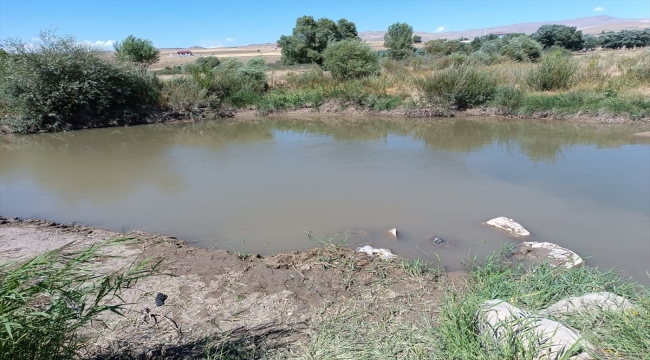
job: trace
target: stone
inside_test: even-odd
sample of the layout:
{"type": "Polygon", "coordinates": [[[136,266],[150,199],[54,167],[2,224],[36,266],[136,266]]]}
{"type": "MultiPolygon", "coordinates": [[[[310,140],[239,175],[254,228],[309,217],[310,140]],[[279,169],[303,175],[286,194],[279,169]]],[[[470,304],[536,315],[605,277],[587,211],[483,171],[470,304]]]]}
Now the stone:
{"type": "Polygon", "coordinates": [[[426,240],[431,242],[433,244],[432,245],[446,249],[451,249],[456,247],[456,240],[444,239],[431,234],[426,236],[426,240]]]}
{"type": "Polygon", "coordinates": [[[563,267],[569,269],[581,266],[584,264],[584,260],[574,252],[570,250],[553,243],[547,242],[522,242],[519,248],[519,252],[515,254],[515,257],[526,260],[531,260],[538,263],[543,262],[548,262],[551,266],[558,267],[563,267]]]}
{"type": "Polygon", "coordinates": [[[582,338],[579,332],[558,322],[536,315],[520,309],[502,300],[496,299],[487,301],[481,304],[477,313],[477,328],[480,334],[487,338],[492,340],[499,346],[505,346],[513,341],[513,337],[524,346],[531,346],[528,350],[534,360],[561,359],[584,360],[593,359],[589,352],[594,349],[591,344],[582,338]],[[569,350],[575,354],[568,354],[569,350]]]}
{"type": "Polygon", "coordinates": [[[598,311],[622,311],[635,310],[636,306],[626,298],[607,292],[597,292],[593,293],[589,293],[579,296],[563,299],[551,305],[539,313],[543,314],[556,315],[565,314],[584,313],[598,311]]]}
{"type": "Polygon", "coordinates": [[[381,248],[374,248],[368,245],[365,246],[356,248],[356,251],[365,253],[369,256],[372,257],[376,254],[377,255],[384,260],[391,260],[397,258],[397,255],[393,254],[390,250],[381,248]]]}
{"type": "Polygon", "coordinates": [[[497,217],[486,222],[486,224],[497,229],[502,230],[508,232],[513,236],[520,237],[529,236],[530,232],[523,227],[523,226],[516,222],[512,219],[504,217],[497,217]]]}
{"type": "Polygon", "coordinates": [[[387,231],[394,236],[396,239],[397,237],[397,230],[398,229],[394,228],[387,231]]]}

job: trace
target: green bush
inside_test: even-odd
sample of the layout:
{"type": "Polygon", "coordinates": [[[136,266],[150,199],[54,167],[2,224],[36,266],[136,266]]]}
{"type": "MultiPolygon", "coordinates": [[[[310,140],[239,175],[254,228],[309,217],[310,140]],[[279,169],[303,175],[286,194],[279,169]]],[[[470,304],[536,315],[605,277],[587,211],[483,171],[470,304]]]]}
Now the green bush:
{"type": "Polygon", "coordinates": [[[553,52],[545,54],[540,63],[528,73],[527,78],[528,85],[535,90],[542,91],[568,89],[572,85],[577,68],[574,59],[565,56],[560,52],[553,52]]]}
{"type": "Polygon", "coordinates": [[[281,91],[274,91],[267,94],[263,97],[258,105],[258,112],[261,114],[267,114],[277,110],[288,110],[309,107],[316,108],[320,106],[324,100],[325,96],[321,91],[314,90],[300,91],[281,91]]]}
{"type": "Polygon", "coordinates": [[[441,55],[439,56],[449,55],[456,52],[465,51],[468,45],[457,40],[448,41],[444,39],[438,39],[436,40],[432,40],[425,43],[425,48],[426,53],[433,55],[441,55]]]}
{"type": "Polygon", "coordinates": [[[431,76],[419,81],[418,84],[426,100],[431,103],[453,106],[460,110],[479,105],[491,100],[496,90],[496,80],[482,69],[478,69],[467,66],[459,66],[443,70],[435,73],[431,76]]]}
{"type": "Polygon", "coordinates": [[[156,78],[151,76],[144,76],[133,68],[109,61],[101,51],[79,44],[73,37],[58,37],[50,32],[42,32],[39,45],[28,44],[18,40],[9,40],[4,44],[6,49],[11,49],[10,54],[3,62],[4,74],[0,79],[0,99],[10,114],[10,124],[15,131],[34,131],[42,129],[61,129],[78,128],[98,125],[111,120],[130,118],[158,103],[160,84],[156,78]]]}
{"type": "Polygon", "coordinates": [[[219,58],[212,56],[208,57],[201,57],[196,60],[195,65],[199,67],[211,70],[220,65],[221,62],[219,58]]]}
{"type": "Polygon", "coordinates": [[[516,61],[527,61],[536,62],[542,57],[542,46],[536,41],[527,36],[519,36],[507,40],[500,50],[501,55],[506,56],[516,61]]]}
{"type": "Polygon", "coordinates": [[[213,77],[212,90],[219,96],[225,99],[235,93],[243,89],[248,89],[257,93],[262,93],[268,89],[267,78],[265,72],[266,68],[264,58],[259,57],[250,60],[246,65],[241,60],[234,58],[225,59],[220,65],[212,70],[213,77]]]}
{"type": "Polygon", "coordinates": [[[346,40],[332,43],[325,49],[323,54],[324,62],[323,64],[325,69],[330,71],[332,75],[335,79],[349,79],[363,77],[379,73],[380,68],[377,53],[368,45],[360,41],[354,40],[346,40]]]}
{"type": "Polygon", "coordinates": [[[209,90],[203,87],[197,82],[190,78],[182,77],[178,77],[165,82],[162,91],[162,100],[163,106],[184,116],[188,116],[200,112],[203,108],[214,109],[219,108],[220,100],[215,94],[209,94],[209,90]]]}
{"type": "Polygon", "coordinates": [[[32,359],[67,359],[76,358],[80,349],[84,346],[86,339],[78,330],[92,321],[96,321],[99,314],[109,311],[119,314],[124,304],[119,295],[123,290],[132,286],[140,279],[151,274],[157,269],[158,265],[144,261],[127,268],[107,274],[97,273],[97,265],[105,259],[101,251],[108,246],[123,243],[130,239],[118,239],[96,244],[85,250],[75,251],[67,247],[48,252],[23,262],[12,261],[0,264],[0,354],[3,359],[27,360],[32,359]]]}
{"type": "Polygon", "coordinates": [[[495,95],[494,100],[495,105],[499,108],[499,111],[505,114],[510,114],[520,107],[521,104],[524,97],[524,92],[516,86],[503,86],[498,88],[495,95]]]}

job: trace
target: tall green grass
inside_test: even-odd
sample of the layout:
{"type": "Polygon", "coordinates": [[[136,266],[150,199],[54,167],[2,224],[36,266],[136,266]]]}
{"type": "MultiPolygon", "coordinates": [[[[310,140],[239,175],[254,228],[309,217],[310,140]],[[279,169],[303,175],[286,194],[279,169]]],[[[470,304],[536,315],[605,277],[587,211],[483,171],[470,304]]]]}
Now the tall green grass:
{"type": "Polygon", "coordinates": [[[501,299],[527,311],[538,311],[564,298],[592,292],[607,291],[626,297],[638,306],[638,311],[628,312],[605,311],[576,314],[558,319],[575,328],[596,347],[595,355],[602,359],[617,354],[629,359],[645,359],[650,352],[650,288],[624,281],[614,272],[585,267],[567,270],[553,267],[545,264],[532,266],[506,264],[498,254],[487,258],[485,262],[471,264],[471,278],[467,286],[461,289],[449,288],[442,303],[437,333],[440,340],[440,358],[451,359],[530,359],[533,355],[526,344],[509,343],[504,346],[489,346],[490,340],[479,335],[476,330],[476,312],[482,302],[492,299],[501,299]]]}
{"type": "Polygon", "coordinates": [[[98,265],[104,257],[103,252],[107,247],[124,244],[132,240],[125,238],[98,243],[82,250],[72,250],[69,245],[26,260],[16,260],[0,264],[0,356],[4,359],[69,359],[74,357],[84,345],[86,338],[79,330],[98,317],[101,313],[109,311],[119,314],[124,304],[120,297],[122,291],[132,286],[141,279],[155,272],[159,263],[152,263],[147,260],[131,264],[126,268],[106,274],[98,270],[98,265]]]}
{"type": "Polygon", "coordinates": [[[497,81],[483,68],[476,68],[463,65],[439,71],[424,79],[420,80],[418,84],[422,92],[424,97],[429,103],[446,105],[449,104],[461,110],[471,107],[483,104],[492,99],[497,89],[497,81]]]}
{"type": "Polygon", "coordinates": [[[528,85],[535,90],[541,91],[558,90],[569,89],[573,83],[575,74],[577,70],[577,64],[571,55],[567,56],[560,51],[556,51],[545,54],[540,63],[530,70],[527,79],[528,85]]]}

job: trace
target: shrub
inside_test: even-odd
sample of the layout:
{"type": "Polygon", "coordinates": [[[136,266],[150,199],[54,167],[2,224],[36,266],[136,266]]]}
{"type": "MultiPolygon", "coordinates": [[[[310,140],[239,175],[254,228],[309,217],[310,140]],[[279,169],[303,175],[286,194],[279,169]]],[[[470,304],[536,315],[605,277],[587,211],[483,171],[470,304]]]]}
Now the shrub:
{"type": "Polygon", "coordinates": [[[138,280],[153,273],[159,265],[145,261],[135,264],[131,267],[107,274],[97,273],[96,265],[103,260],[102,249],[108,246],[123,243],[129,239],[118,239],[96,244],[85,250],[74,251],[66,247],[51,251],[20,263],[14,261],[0,264],[0,354],[7,359],[66,359],[77,358],[78,352],[84,344],[84,336],[77,331],[92,321],[96,321],[99,314],[109,311],[120,314],[120,310],[124,305],[120,298],[120,293],[125,289],[134,285],[138,280]]]}
{"type": "Polygon", "coordinates": [[[225,59],[221,64],[212,71],[214,78],[214,82],[213,86],[216,94],[221,97],[225,98],[245,88],[247,88],[258,93],[261,93],[268,89],[267,78],[265,72],[265,61],[262,57],[257,57],[244,64],[241,60],[234,58],[225,59]]]}
{"type": "Polygon", "coordinates": [[[500,51],[501,55],[506,56],[516,61],[529,61],[536,62],[542,57],[542,46],[536,41],[527,36],[518,36],[507,40],[500,51]]]}
{"type": "Polygon", "coordinates": [[[534,89],[540,91],[545,91],[563,89],[568,89],[572,84],[575,73],[577,69],[577,65],[573,59],[569,57],[563,56],[561,52],[553,52],[545,55],[539,64],[528,73],[527,80],[528,84],[534,89]]]}
{"type": "Polygon", "coordinates": [[[213,94],[209,94],[209,90],[203,87],[197,82],[190,78],[182,77],[178,77],[165,82],[162,91],[162,100],[164,107],[181,114],[185,116],[200,112],[203,108],[215,109],[219,107],[220,103],[219,98],[213,94]]]}
{"type": "Polygon", "coordinates": [[[360,41],[354,40],[345,40],[330,44],[325,50],[323,54],[325,69],[330,71],[332,75],[335,79],[350,79],[363,77],[378,73],[380,69],[377,53],[368,45],[360,41]]]}
{"type": "Polygon", "coordinates": [[[140,75],[134,68],[109,61],[100,51],[78,43],[71,37],[58,37],[50,32],[41,32],[41,41],[38,45],[28,44],[18,40],[8,40],[4,45],[12,52],[3,63],[6,73],[0,79],[0,97],[12,116],[14,131],[33,131],[41,129],[58,129],[77,128],[96,125],[112,119],[130,117],[158,103],[160,84],[155,77],[140,75]]]}
{"type": "Polygon", "coordinates": [[[496,82],[494,78],[481,69],[477,69],[467,66],[459,66],[440,71],[423,80],[419,81],[419,86],[426,100],[431,103],[439,103],[442,101],[443,105],[451,105],[461,110],[470,107],[482,104],[492,99],[496,89],[496,82]]]}
{"type": "Polygon", "coordinates": [[[196,60],[195,64],[199,67],[206,69],[211,70],[220,65],[221,61],[217,57],[211,56],[209,57],[201,57],[196,60]]]}
{"type": "Polygon", "coordinates": [[[495,105],[498,107],[499,111],[505,114],[510,114],[520,106],[524,97],[524,92],[516,86],[502,86],[497,89],[494,100],[495,105]]]}
{"type": "Polygon", "coordinates": [[[439,39],[435,40],[432,40],[425,43],[425,48],[426,53],[433,55],[449,55],[456,52],[465,52],[468,46],[468,45],[457,40],[448,41],[444,39],[439,39]]]}
{"type": "MultiPolygon", "coordinates": [[[[179,81],[175,86],[181,86],[190,93],[196,93],[199,100],[208,99],[211,104],[218,98],[223,103],[229,103],[238,107],[244,106],[254,103],[260,94],[268,89],[267,78],[265,72],[266,66],[263,58],[259,57],[250,60],[247,64],[236,58],[230,58],[226,59],[213,69],[195,65],[190,69],[191,73],[191,79],[196,85],[185,84],[179,81]],[[198,88],[206,90],[201,94],[197,93],[198,88]]],[[[186,99],[182,95],[180,99],[186,99]]]]}

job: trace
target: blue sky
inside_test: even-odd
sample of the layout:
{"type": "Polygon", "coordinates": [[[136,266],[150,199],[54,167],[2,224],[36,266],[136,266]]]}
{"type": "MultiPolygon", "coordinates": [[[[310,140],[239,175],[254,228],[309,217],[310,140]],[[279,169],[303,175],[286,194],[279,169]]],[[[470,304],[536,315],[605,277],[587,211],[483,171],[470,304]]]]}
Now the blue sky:
{"type": "Polygon", "coordinates": [[[131,35],[152,40],[157,47],[187,47],[196,45],[205,47],[230,46],[274,42],[283,34],[290,34],[297,17],[308,15],[334,19],[345,18],[356,23],[358,31],[385,30],[393,22],[408,22],[417,32],[453,31],[535,21],[560,20],[599,15],[607,15],[624,18],[650,18],[650,0],[593,1],[589,0],[545,0],[541,1],[523,0],[467,0],[421,1],[399,0],[388,1],[376,0],[315,1],[305,0],[259,1],[238,0],[223,1],[191,0],[184,1],[154,0],[0,0],[0,39],[16,37],[28,40],[35,37],[40,29],[57,28],[59,34],[72,35],[80,40],[104,45],[131,35]]]}

